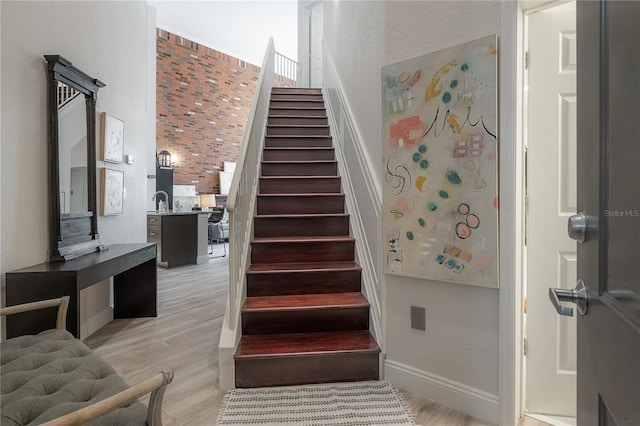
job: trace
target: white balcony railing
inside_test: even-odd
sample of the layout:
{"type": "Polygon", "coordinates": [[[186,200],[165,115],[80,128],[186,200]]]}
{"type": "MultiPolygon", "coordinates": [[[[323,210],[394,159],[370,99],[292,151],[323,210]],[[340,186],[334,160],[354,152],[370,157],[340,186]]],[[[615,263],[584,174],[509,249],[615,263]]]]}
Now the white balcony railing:
{"type": "Polygon", "coordinates": [[[274,76],[274,86],[279,87],[297,87],[298,75],[300,71],[299,63],[275,51],[274,76]]]}
{"type": "Polygon", "coordinates": [[[57,93],[57,105],[59,110],[69,103],[78,96],[81,92],[61,82],[58,82],[57,93]]]}

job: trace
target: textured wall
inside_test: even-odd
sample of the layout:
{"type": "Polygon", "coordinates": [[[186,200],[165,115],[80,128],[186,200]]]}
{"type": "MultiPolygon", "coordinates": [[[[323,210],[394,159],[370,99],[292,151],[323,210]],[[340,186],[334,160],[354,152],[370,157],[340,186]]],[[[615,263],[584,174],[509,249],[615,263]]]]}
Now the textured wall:
{"type": "MultiPolygon", "coordinates": [[[[371,1],[346,1],[344,2],[326,2],[324,14],[324,43],[339,76],[356,125],[366,146],[365,156],[367,155],[371,164],[381,164],[381,123],[380,102],[381,96],[380,69],[385,63],[385,9],[389,2],[371,1]]],[[[379,183],[383,181],[382,167],[375,169],[374,174],[379,183]]]]}
{"type": "Polygon", "coordinates": [[[242,138],[260,68],[166,31],[158,29],[157,34],[157,151],[166,150],[178,158],[174,168],[174,184],[195,185],[199,193],[220,193],[219,171],[223,169],[223,161],[237,161],[242,138]]]}
{"type": "MultiPolygon", "coordinates": [[[[387,275],[388,337],[389,358],[456,381],[493,394],[498,395],[498,291],[490,289],[387,275]],[[409,325],[409,305],[426,307],[426,332],[412,330],[409,325]]],[[[386,36],[386,64],[394,63],[495,33],[500,32],[500,1],[435,1],[425,2],[395,1],[387,3],[385,20],[386,36]]]]}
{"type": "MultiPolygon", "coordinates": [[[[40,2],[2,2],[1,50],[2,60],[2,163],[0,168],[2,191],[2,248],[1,271],[5,272],[45,261],[48,255],[48,200],[46,67],[43,54],[61,54],[88,74],[107,83],[98,93],[97,112],[105,111],[125,121],[124,151],[137,159],[134,165],[117,164],[109,166],[125,172],[126,196],[123,215],[98,218],[101,241],[106,244],[146,241],[146,158],[147,144],[155,141],[155,135],[149,135],[148,121],[153,122],[155,117],[147,113],[148,98],[155,98],[154,70],[149,70],[147,58],[154,55],[155,45],[149,45],[148,30],[149,9],[144,1],[120,2],[87,2],[44,1],[40,2]]],[[[99,168],[105,165],[96,159],[99,168]]]]}
{"type": "MultiPolygon", "coordinates": [[[[376,168],[375,175],[380,183],[384,183],[381,148],[381,113],[380,76],[382,66],[431,52],[500,31],[500,1],[431,1],[345,2],[325,2],[325,54],[333,62],[351,118],[359,133],[361,147],[376,168]]],[[[413,370],[416,377],[436,376],[471,389],[474,394],[487,393],[489,399],[495,401],[498,390],[498,294],[496,290],[379,273],[383,282],[383,317],[386,340],[387,360],[413,370]],[[412,305],[426,308],[426,331],[413,330],[410,326],[410,309],[412,305]]],[[[380,222],[374,225],[363,215],[364,227],[380,233],[380,222]]],[[[365,193],[373,184],[367,186],[354,180],[355,193],[365,193]]],[[[359,167],[358,161],[348,161],[351,176],[367,175],[351,169],[359,167]]],[[[324,88],[331,94],[334,86],[324,88]]],[[[367,205],[358,200],[362,208],[366,209],[367,205]]],[[[429,384],[416,390],[429,389],[429,384]]]]}

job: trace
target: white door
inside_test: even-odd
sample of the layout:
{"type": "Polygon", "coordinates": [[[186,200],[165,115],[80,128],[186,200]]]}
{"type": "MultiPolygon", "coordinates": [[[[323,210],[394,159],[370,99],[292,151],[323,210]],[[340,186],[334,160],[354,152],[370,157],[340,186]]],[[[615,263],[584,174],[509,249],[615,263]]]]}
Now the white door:
{"type": "Polygon", "coordinates": [[[310,84],[309,87],[314,88],[321,88],[323,84],[322,76],[323,76],[323,3],[318,3],[310,8],[310,30],[309,63],[309,70],[310,74],[309,79],[310,84]]]}
{"type": "Polygon", "coordinates": [[[577,198],[576,139],[577,126],[575,1],[546,9],[528,15],[528,31],[527,122],[527,257],[526,292],[527,298],[526,331],[527,346],[526,357],[526,393],[525,408],[528,412],[556,416],[574,417],[576,413],[576,317],[558,316],[549,300],[548,287],[572,289],[576,281],[576,243],[567,236],[567,218],[576,213],[577,198]]]}
{"type": "Polygon", "coordinates": [[[88,210],[87,178],[87,167],[71,167],[70,190],[70,208],[69,212],[84,212],[88,210]]]}

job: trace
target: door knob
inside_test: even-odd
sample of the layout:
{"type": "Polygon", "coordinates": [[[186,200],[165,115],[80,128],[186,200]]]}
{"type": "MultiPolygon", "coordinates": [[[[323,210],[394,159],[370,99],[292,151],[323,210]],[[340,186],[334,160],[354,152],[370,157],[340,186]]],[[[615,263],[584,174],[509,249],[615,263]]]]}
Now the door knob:
{"type": "Polygon", "coordinates": [[[588,310],[588,303],[589,299],[587,286],[582,279],[578,279],[575,289],[569,290],[554,288],[549,288],[549,297],[552,303],[559,314],[565,316],[573,316],[573,308],[562,303],[563,302],[568,302],[575,303],[580,315],[585,315],[588,310]]]}
{"type": "Polygon", "coordinates": [[[584,213],[580,212],[580,213],[570,216],[568,220],[568,234],[570,238],[579,242],[579,243],[583,243],[586,239],[588,226],[587,222],[587,218],[584,213]]]}

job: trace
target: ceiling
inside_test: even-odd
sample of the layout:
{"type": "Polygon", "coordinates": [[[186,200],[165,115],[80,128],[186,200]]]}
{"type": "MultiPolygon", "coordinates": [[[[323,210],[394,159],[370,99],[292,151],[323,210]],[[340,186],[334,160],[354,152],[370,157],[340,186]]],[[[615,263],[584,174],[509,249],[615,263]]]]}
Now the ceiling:
{"type": "Polygon", "coordinates": [[[168,31],[256,65],[261,65],[269,37],[273,36],[276,50],[282,54],[296,60],[297,56],[297,0],[251,0],[176,1],[164,0],[148,0],[148,4],[156,9],[157,26],[168,31]]]}

